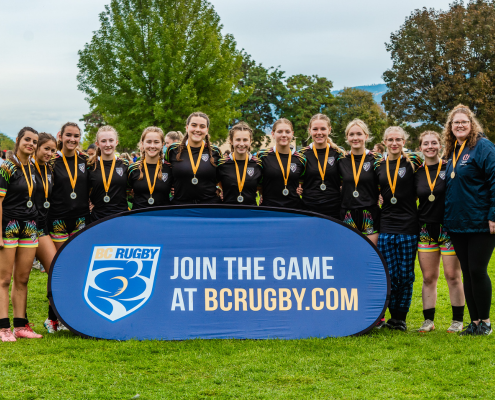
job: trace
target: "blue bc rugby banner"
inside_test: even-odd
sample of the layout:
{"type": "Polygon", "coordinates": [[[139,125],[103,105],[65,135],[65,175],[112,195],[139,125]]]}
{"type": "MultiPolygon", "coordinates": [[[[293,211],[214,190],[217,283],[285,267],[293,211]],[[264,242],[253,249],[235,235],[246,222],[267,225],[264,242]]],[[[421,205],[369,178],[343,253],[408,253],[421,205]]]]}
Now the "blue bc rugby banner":
{"type": "Polygon", "coordinates": [[[172,340],[198,338],[276,338],[291,339],[312,337],[345,336],[364,333],[373,327],[386,307],[390,285],[384,261],[375,246],[366,238],[339,222],[313,213],[237,206],[200,206],[196,207],[173,207],[125,213],[93,224],[69,240],[55,258],[50,273],[49,288],[52,302],[61,320],[74,332],[86,337],[123,340],[134,338],[172,340]]]}

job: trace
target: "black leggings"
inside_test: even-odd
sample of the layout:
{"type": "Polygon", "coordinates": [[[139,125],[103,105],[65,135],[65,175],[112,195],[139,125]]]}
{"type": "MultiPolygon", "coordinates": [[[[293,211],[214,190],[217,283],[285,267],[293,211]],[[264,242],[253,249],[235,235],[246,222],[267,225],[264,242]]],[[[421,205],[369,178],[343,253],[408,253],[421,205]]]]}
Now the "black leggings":
{"type": "Polygon", "coordinates": [[[495,236],[488,233],[454,233],[450,232],[450,234],[456,254],[460,262],[463,275],[464,289],[466,301],[470,315],[472,321],[485,320],[489,318],[492,295],[492,287],[490,278],[487,271],[488,265],[495,246],[495,236]]]}

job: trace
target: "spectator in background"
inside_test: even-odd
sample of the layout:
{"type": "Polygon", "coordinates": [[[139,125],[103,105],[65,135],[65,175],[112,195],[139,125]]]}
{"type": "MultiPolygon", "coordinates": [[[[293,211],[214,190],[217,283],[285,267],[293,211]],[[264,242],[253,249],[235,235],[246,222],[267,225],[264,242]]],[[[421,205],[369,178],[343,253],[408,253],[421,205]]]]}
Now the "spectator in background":
{"type": "Polygon", "coordinates": [[[6,159],[11,159],[13,158],[13,154],[14,154],[12,150],[7,150],[6,155],[6,159]]]}
{"type": "Polygon", "coordinates": [[[183,134],[179,131],[169,131],[165,136],[165,140],[164,153],[166,150],[166,148],[170,147],[173,143],[180,142],[181,142],[183,138],[183,134]]]}
{"type": "Polygon", "coordinates": [[[385,151],[385,146],[381,143],[376,143],[372,151],[375,153],[383,154],[385,151]]]}
{"type": "Polygon", "coordinates": [[[97,149],[95,144],[90,144],[85,152],[90,158],[96,154],[96,149],[97,149]]]}
{"type": "Polygon", "coordinates": [[[133,162],[134,162],[132,157],[131,159],[131,155],[130,157],[129,154],[125,152],[125,153],[120,154],[120,158],[123,159],[127,160],[129,163],[129,164],[133,162]]]}
{"type": "Polygon", "coordinates": [[[131,155],[132,162],[136,162],[138,158],[136,154],[136,152],[132,152],[131,155]]]}
{"type": "Polygon", "coordinates": [[[5,151],[1,151],[0,164],[0,165],[5,161],[6,157],[5,151]]]}
{"type": "Polygon", "coordinates": [[[223,155],[226,159],[231,153],[231,152],[230,150],[226,150],[223,154],[223,155]]]}

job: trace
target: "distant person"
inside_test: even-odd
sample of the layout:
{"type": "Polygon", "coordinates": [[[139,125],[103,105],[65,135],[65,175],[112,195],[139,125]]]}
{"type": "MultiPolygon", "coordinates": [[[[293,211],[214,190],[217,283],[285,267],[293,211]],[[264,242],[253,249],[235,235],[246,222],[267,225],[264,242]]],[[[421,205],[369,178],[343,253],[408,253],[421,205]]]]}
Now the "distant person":
{"type": "Polygon", "coordinates": [[[132,159],[131,157],[128,153],[124,152],[125,153],[120,154],[120,158],[124,160],[127,160],[129,163],[130,165],[133,161],[133,157],[132,159]]]}
{"type": "Polygon", "coordinates": [[[382,154],[382,156],[385,151],[385,146],[381,143],[376,143],[372,151],[375,153],[382,154]]]}
{"type": "Polygon", "coordinates": [[[230,156],[231,152],[230,150],[226,150],[223,154],[224,157],[226,158],[230,156]]]}
{"type": "Polygon", "coordinates": [[[165,142],[164,151],[174,143],[176,143],[181,142],[183,138],[183,134],[179,131],[169,131],[165,136],[165,142]]]}
{"type": "Polygon", "coordinates": [[[90,158],[94,156],[96,153],[97,148],[95,144],[90,144],[85,152],[90,158]]]}
{"type": "Polygon", "coordinates": [[[3,164],[3,163],[6,159],[6,155],[4,150],[3,152],[2,150],[0,160],[0,165],[3,164]]]}
{"type": "Polygon", "coordinates": [[[132,162],[136,162],[138,158],[136,154],[136,152],[132,152],[131,154],[132,162]]]}
{"type": "Polygon", "coordinates": [[[13,158],[14,152],[11,150],[7,150],[6,155],[6,160],[11,160],[13,158]]]}

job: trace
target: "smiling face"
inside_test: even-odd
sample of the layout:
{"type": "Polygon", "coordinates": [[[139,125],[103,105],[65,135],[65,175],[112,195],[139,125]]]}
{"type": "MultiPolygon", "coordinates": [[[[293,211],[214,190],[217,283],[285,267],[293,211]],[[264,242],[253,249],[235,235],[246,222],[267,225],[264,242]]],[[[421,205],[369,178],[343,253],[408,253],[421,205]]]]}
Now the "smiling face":
{"type": "Polygon", "coordinates": [[[401,153],[404,145],[405,140],[401,132],[397,131],[390,131],[384,141],[388,152],[396,156],[401,153]]]}
{"type": "Polygon", "coordinates": [[[188,134],[188,138],[193,146],[200,146],[205,137],[208,133],[208,123],[206,119],[202,117],[197,116],[193,116],[189,123],[186,127],[186,131],[188,134]]]}
{"type": "Polygon", "coordinates": [[[294,135],[294,133],[289,125],[285,123],[279,123],[271,134],[277,145],[282,146],[286,146],[290,145],[294,135]]]}
{"type": "Polygon", "coordinates": [[[461,141],[465,141],[469,135],[471,131],[471,123],[469,117],[465,114],[461,112],[455,114],[452,120],[452,131],[456,138],[461,141]]]}
{"type": "Polygon", "coordinates": [[[433,158],[437,157],[441,148],[441,144],[437,136],[433,134],[428,134],[423,137],[420,148],[424,155],[429,158],[433,158]]]}
{"type": "Polygon", "coordinates": [[[81,134],[80,130],[76,127],[72,126],[67,126],[64,131],[61,135],[62,145],[63,143],[63,149],[65,149],[71,152],[76,150],[79,144],[81,138],[81,134]]]}
{"type": "Polygon", "coordinates": [[[161,150],[163,147],[164,143],[161,136],[158,132],[148,132],[144,138],[142,142],[143,150],[145,154],[146,158],[153,158],[159,155],[161,150]]]}
{"type": "Polygon", "coordinates": [[[327,121],[321,120],[316,120],[312,122],[310,132],[313,142],[317,144],[326,144],[330,133],[331,133],[331,128],[327,121]]]}
{"type": "Polygon", "coordinates": [[[238,154],[244,154],[248,153],[251,145],[251,135],[249,131],[242,131],[238,130],[234,132],[233,136],[232,145],[234,149],[234,151],[238,154]]]}
{"type": "Polygon", "coordinates": [[[353,125],[349,130],[347,134],[347,140],[351,147],[351,149],[355,149],[356,150],[361,149],[365,147],[366,140],[368,140],[369,136],[364,132],[362,128],[357,125],[353,125]]]}
{"type": "Polygon", "coordinates": [[[19,139],[17,139],[18,145],[17,153],[22,153],[23,155],[28,156],[32,155],[35,151],[37,147],[38,139],[38,134],[36,134],[30,131],[26,131],[23,136],[19,139]]]}
{"type": "Polygon", "coordinates": [[[53,155],[56,151],[56,143],[52,140],[48,140],[48,141],[39,146],[37,150],[36,155],[37,161],[42,162],[40,163],[45,163],[49,162],[53,155]]]}
{"type": "Polygon", "coordinates": [[[108,156],[112,156],[114,154],[116,147],[118,143],[117,135],[112,131],[103,131],[98,134],[97,137],[96,145],[100,148],[102,155],[108,156]]]}

